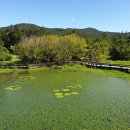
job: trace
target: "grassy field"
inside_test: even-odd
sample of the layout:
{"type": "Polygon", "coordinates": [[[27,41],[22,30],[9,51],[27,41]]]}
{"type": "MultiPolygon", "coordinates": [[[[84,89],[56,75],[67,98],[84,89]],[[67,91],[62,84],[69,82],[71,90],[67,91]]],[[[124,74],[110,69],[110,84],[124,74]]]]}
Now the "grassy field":
{"type": "Polygon", "coordinates": [[[119,60],[106,60],[105,63],[110,64],[115,64],[126,65],[130,65],[130,61],[121,60],[123,61],[119,60]]]}

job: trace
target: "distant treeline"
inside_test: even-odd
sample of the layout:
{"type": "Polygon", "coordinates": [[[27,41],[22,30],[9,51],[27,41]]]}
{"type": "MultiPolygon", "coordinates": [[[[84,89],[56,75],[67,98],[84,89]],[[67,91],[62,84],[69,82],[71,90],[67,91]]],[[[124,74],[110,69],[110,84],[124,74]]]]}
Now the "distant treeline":
{"type": "Polygon", "coordinates": [[[31,24],[20,24],[18,25],[10,26],[5,28],[1,28],[0,31],[0,60],[9,60],[10,58],[10,53],[18,55],[25,64],[25,62],[30,63],[51,62],[53,62],[57,64],[63,64],[68,62],[72,60],[84,60],[94,62],[102,62],[106,60],[106,59],[123,60],[130,60],[130,34],[126,32],[127,33],[118,33],[102,32],[92,28],[82,29],[51,29],[43,27],[41,27],[31,24]]]}

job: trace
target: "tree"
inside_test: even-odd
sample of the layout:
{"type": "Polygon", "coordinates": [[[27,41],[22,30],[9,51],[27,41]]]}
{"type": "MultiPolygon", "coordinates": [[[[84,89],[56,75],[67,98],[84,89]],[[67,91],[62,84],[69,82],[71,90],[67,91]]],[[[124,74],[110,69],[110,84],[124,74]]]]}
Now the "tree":
{"type": "Polygon", "coordinates": [[[88,60],[91,62],[102,62],[109,58],[109,53],[110,45],[108,41],[106,40],[96,40],[94,41],[90,43],[89,42],[88,51],[87,57],[88,55],[88,60]]]}
{"type": "Polygon", "coordinates": [[[53,62],[57,64],[62,64],[70,62],[73,59],[79,59],[84,56],[86,49],[86,43],[85,39],[81,38],[78,36],[74,34],[72,35],[61,36],[55,35],[48,35],[41,37],[36,37],[24,39],[17,47],[17,51],[19,56],[20,56],[23,61],[27,61],[30,63],[47,62],[53,62]]]}
{"type": "Polygon", "coordinates": [[[87,50],[87,46],[88,46],[84,38],[82,38],[75,34],[71,34],[73,35],[69,35],[65,36],[66,40],[67,38],[70,43],[71,43],[72,47],[72,51],[71,49],[72,53],[72,58],[75,59],[79,60],[84,56],[85,56],[87,50]]]}
{"type": "Polygon", "coordinates": [[[22,60],[22,62],[27,63],[36,63],[40,62],[42,56],[41,51],[42,53],[41,45],[39,44],[37,44],[37,42],[40,43],[38,42],[39,40],[39,39],[37,40],[36,38],[32,37],[33,38],[29,38],[22,40],[22,41],[17,47],[17,53],[20,57],[22,60]]]}
{"type": "Polygon", "coordinates": [[[116,59],[120,60],[118,59],[123,60],[130,60],[130,40],[128,38],[126,39],[121,38],[121,39],[116,40],[112,45],[111,53],[112,59],[115,59],[118,60],[116,59]]]}

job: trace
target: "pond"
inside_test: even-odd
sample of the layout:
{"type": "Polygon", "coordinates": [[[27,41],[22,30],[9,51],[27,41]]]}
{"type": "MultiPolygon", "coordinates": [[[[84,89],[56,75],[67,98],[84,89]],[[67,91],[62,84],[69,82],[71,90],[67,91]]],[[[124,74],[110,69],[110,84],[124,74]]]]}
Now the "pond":
{"type": "Polygon", "coordinates": [[[0,130],[128,130],[130,127],[130,83],[124,80],[118,78],[108,77],[103,76],[95,74],[84,72],[67,72],[47,70],[39,70],[16,75],[11,78],[11,74],[7,75],[0,75],[1,80],[0,87],[0,130]]]}

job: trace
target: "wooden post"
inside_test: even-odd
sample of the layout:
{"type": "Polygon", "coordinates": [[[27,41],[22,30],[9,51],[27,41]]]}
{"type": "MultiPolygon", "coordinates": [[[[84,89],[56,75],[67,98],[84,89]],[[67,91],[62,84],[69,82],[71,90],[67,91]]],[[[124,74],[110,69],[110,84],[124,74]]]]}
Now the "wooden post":
{"type": "Polygon", "coordinates": [[[109,69],[111,69],[111,64],[108,65],[110,66],[109,69]]]}

